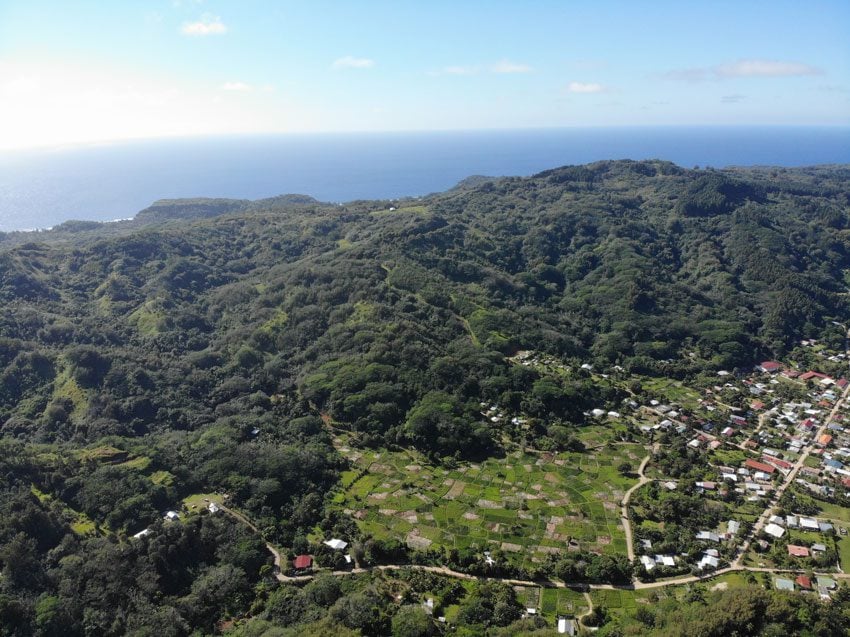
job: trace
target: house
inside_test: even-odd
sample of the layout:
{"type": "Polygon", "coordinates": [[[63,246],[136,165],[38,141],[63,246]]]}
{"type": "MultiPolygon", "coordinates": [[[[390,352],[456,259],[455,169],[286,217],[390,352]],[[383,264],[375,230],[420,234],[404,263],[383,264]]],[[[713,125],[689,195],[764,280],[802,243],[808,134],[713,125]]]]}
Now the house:
{"type": "Polygon", "coordinates": [[[767,462],[783,470],[789,470],[793,468],[793,464],[784,460],[774,457],[766,456],[762,458],[767,462]]]}
{"type": "Polygon", "coordinates": [[[655,568],[656,564],[654,559],[645,555],[640,556],[640,560],[646,571],[649,572],[655,568]]]}
{"type": "Polygon", "coordinates": [[[217,513],[220,509],[219,505],[218,505],[214,502],[210,502],[207,508],[210,513],[213,514],[217,513]]]}
{"type": "Polygon", "coordinates": [[[730,520],[727,524],[727,533],[730,535],[735,535],[739,532],[740,528],[740,522],[736,520],[730,520]]]}
{"type": "Polygon", "coordinates": [[[667,567],[675,567],[675,557],[670,555],[655,555],[654,558],[655,563],[667,567]]]}
{"type": "Polygon", "coordinates": [[[756,371],[767,373],[775,373],[781,370],[782,367],[780,363],[776,361],[765,361],[756,366],[756,371]]]}
{"type": "Polygon", "coordinates": [[[835,580],[831,578],[824,576],[817,576],[817,587],[829,590],[835,589],[837,585],[835,580]]]}
{"type": "Polygon", "coordinates": [[[172,511],[167,511],[164,516],[164,518],[170,521],[174,521],[178,520],[180,516],[179,515],[176,511],[170,510],[172,511]]]}
{"type": "Polygon", "coordinates": [[[147,528],[137,533],[132,536],[133,539],[139,539],[148,535],[152,532],[150,528],[147,528]]]}
{"type": "Polygon", "coordinates": [[[710,531],[699,531],[696,535],[696,540],[719,542],[720,538],[718,534],[710,531]]]}
{"type": "Polygon", "coordinates": [[[297,570],[304,570],[312,568],[313,558],[309,555],[298,555],[293,561],[293,567],[297,570]]]}
{"type": "Polygon", "coordinates": [[[785,519],[786,526],[789,528],[797,528],[799,524],[798,517],[793,515],[787,515],[785,519]]]}
{"type": "Polygon", "coordinates": [[[824,544],[820,543],[816,543],[811,546],[811,549],[812,553],[817,553],[824,552],[826,551],[826,547],[824,544]]]}
{"type": "Polygon", "coordinates": [[[825,533],[834,529],[833,525],[831,523],[819,521],[818,524],[819,530],[821,533],[825,533]]]}
{"type": "Polygon", "coordinates": [[[704,555],[698,563],[697,566],[701,571],[707,568],[716,569],[719,565],[719,560],[717,557],[709,555],[704,555]]]}
{"type": "Polygon", "coordinates": [[[776,468],[768,464],[751,459],[747,459],[745,462],[745,467],[768,474],[772,474],[775,472],[776,468]]]}
{"type": "Polygon", "coordinates": [[[808,590],[812,590],[812,585],[811,580],[807,575],[801,575],[796,578],[795,583],[803,589],[808,590]]]}
{"type": "Polygon", "coordinates": [[[578,631],[578,625],[576,620],[562,617],[558,617],[557,630],[558,634],[565,634],[574,637],[578,631]]]}
{"type": "Polygon", "coordinates": [[[794,557],[809,557],[810,553],[807,547],[789,544],[787,547],[788,555],[794,557]]]}
{"type": "Polygon", "coordinates": [[[735,430],[731,427],[727,426],[721,431],[721,435],[725,436],[729,436],[733,435],[735,430]]]}
{"type": "Polygon", "coordinates": [[[804,517],[799,518],[800,529],[806,530],[819,531],[819,526],[817,520],[812,518],[804,517]]]}
{"type": "Polygon", "coordinates": [[[695,486],[700,489],[711,491],[716,489],[716,483],[712,481],[700,481],[695,483],[695,486]]]}
{"type": "Polygon", "coordinates": [[[795,589],[793,581],[788,579],[782,578],[777,578],[775,581],[775,585],[776,589],[781,590],[794,591],[795,589]]]}
{"type": "Polygon", "coordinates": [[[348,543],[340,539],[333,539],[322,542],[327,546],[335,550],[341,550],[345,549],[348,545],[348,543]]]}
{"type": "Polygon", "coordinates": [[[817,444],[821,446],[828,446],[832,442],[833,438],[830,434],[823,434],[817,439],[817,444]]]}
{"type": "Polygon", "coordinates": [[[782,537],[785,532],[784,528],[774,523],[770,523],[765,527],[764,531],[769,535],[777,539],[782,537]]]}

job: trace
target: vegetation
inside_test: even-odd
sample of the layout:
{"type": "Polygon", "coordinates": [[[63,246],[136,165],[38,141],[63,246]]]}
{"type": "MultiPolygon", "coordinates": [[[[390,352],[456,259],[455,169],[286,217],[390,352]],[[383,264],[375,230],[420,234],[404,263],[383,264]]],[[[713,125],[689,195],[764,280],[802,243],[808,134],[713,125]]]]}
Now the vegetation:
{"type": "MultiPolygon", "coordinates": [[[[0,492],[0,630],[7,634],[100,635],[211,632],[233,628],[247,635],[287,626],[299,634],[428,634],[440,628],[422,615],[419,597],[409,599],[369,578],[341,585],[276,586],[264,541],[283,547],[286,557],[308,549],[322,566],[340,561],[320,540],[342,536],[365,560],[431,559],[410,554],[392,515],[373,511],[357,522],[355,501],[387,492],[402,512],[434,515],[434,541],[460,566],[486,544],[479,523],[464,536],[457,517],[494,490],[500,501],[516,486],[518,508],[495,507],[514,536],[545,546],[544,515],[577,515],[552,532],[578,536],[577,550],[525,563],[522,567],[590,582],[622,581],[630,576],[614,511],[604,508],[632,483],[641,455],[609,447],[588,412],[626,399],[635,389],[602,382],[582,364],[669,382],[789,353],[801,336],[818,331],[826,342],[843,338],[839,323],[848,315],[845,275],[850,269],[850,173],[846,167],[692,171],[662,161],[621,161],[554,169],[529,178],[479,179],[416,201],[324,204],[300,195],[260,201],[202,200],[159,202],[128,223],[67,223],[50,232],[0,234],[0,465],[4,479],[0,492]],[[422,495],[436,490],[438,477],[467,483],[455,501],[403,502],[412,493],[398,469],[405,453],[423,468],[422,495]],[[540,490],[564,488],[567,502],[521,516],[526,463],[544,474],[540,490]],[[511,359],[519,350],[534,350],[564,363],[555,374],[511,359]],[[245,515],[258,533],[231,516],[205,514],[202,502],[214,496],[245,515]],[[538,451],[564,462],[549,467],[528,461],[538,451]],[[162,515],[178,509],[184,519],[164,523],[162,515]],[[384,488],[375,476],[402,483],[384,488]],[[491,405],[508,416],[487,416],[491,405]],[[603,478],[617,489],[599,489],[603,478]]],[[[445,583],[429,582],[448,614],[468,634],[505,631],[518,620],[531,632],[511,588],[483,583],[450,595],[445,583]]],[[[795,609],[790,632],[844,620],[813,602],[775,598],[795,609]]],[[[669,457],[661,468],[670,475],[689,475],[700,467],[669,457]]],[[[690,505],[685,496],[645,515],[659,519],[690,505]]],[[[763,592],[744,599],[773,625],[787,618],[762,613],[763,592]]],[[[669,613],[691,619],[696,605],[669,613]]],[[[659,613],[655,626],[675,626],[659,613]]]]}

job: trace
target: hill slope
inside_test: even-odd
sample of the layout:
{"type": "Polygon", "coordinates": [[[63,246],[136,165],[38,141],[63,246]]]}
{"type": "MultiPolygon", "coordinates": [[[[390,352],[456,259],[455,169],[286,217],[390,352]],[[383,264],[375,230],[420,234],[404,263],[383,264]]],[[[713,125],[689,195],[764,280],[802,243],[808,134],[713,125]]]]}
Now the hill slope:
{"type": "MultiPolygon", "coordinates": [[[[27,499],[31,482],[113,534],[136,532],[158,518],[162,509],[185,494],[222,489],[252,515],[268,536],[289,546],[319,522],[324,528],[351,529],[351,521],[323,518],[322,498],[344,467],[319,416],[359,433],[362,444],[412,445],[435,457],[496,454],[506,435],[481,418],[479,401],[495,402],[568,428],[582,423],[584,410],[606,398],[587,376],[574,375],[557,386],[504,358],[519,349],[533,349],[566,359],[677,377],[751,364],[816,331],[821,338],[843,339],[843,331],[830,323],[847,319],[846,274],[850,268],[850,167],[689,171],[669,163],[617,161],[553,169],[529,178],[471,179],[460,188],[416,200],[328,205],[297,194],[263,201],[205,200],[159,202],[128,224],[72,225],[32,237],[8,236],[0,249],[0,420],[7,454],[26,466],[6,469],[26,477],[4,497],[27,499]],[[92,463],[117,448],[143,475],[92,463]]],[[[59,529],[33,551],[36,563],[59,543],[59,529]]],[[[33,592],[54,586],[46,569],[43,581],[27,584],[33,592]]]]}

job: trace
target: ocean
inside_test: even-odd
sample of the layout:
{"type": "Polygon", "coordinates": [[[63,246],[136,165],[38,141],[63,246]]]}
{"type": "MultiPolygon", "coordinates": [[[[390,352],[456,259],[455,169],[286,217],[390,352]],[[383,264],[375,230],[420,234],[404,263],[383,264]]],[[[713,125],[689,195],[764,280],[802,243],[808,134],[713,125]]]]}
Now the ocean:
{"type": "Polygon", "coordinates": [[[46,228],[71,219],[104,221],[128,218],[157,199],[200,196],[256,199],[289,193],[305,194],[330,202],[422,195],[448,189],[469,175],[529,175],[550,168],[605,159],[665,159],[685,167],[771,165],[788,167],[832,163],[850,163],[850,128],[803,127],[719,128],[610,128],[456,132],[303,134],[182,139],[129,142],[61,150],[0,152],[0,231],[46,228]]]}

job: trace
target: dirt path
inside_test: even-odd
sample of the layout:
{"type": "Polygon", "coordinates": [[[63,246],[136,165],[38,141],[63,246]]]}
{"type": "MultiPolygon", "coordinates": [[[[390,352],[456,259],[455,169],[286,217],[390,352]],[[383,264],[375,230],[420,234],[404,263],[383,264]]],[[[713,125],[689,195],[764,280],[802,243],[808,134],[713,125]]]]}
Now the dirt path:
{"type": "MultiPolygon", "coordinates": [[[[802,569],[784,569],[749,567],[734,565],[698,576],[686,576],[653,582],[643,582],[635,581],[627,585],[572,583],[549,580],[525,580],[513,578],[493,577],[481,577],[453,570],[444,566],[410,565],[379,565],[371,567],[361,567],[340,571],[324,571],[297,576],[287,576],[282,573],[283,559],[279,550],[267,541],[264,545],[274,558],[274,576],[280,583],[301,583],[308,582],[321,573],[328,573],[336,577],[341,577],[368,573],[374,571],[388,571],[404,569],[421,570],[456,579],[467,580],[487,580],[500,581],[511,586],[585,589],[584,595],[589,605],[589,610],[576,618],[580,620],[592,612],[593,607],[588,590],[643,590],[706,581],[730,572],[741,571],[798,574],[807,573],[802,569]]],[[[220,505],[222,511],[244,524],[257,534],[261,535],[257,527],[243,514],[228,507],[220,505]]],[[[850,579],[850,573],[824,573],[829,577],[836,579],[850,579]]],[[[642,462],[639,472],[643,478],[643,472],[650,456],[642,462]]],[[[638,485],[629,490],[634,490],[638,485]]]]}
{"type": "Polygon", "coordinates": [[[628,508],[631,497],[634,491],[651,481],[644,474],[645,468],[651,458],[651,454],[648,454],[642,461],[638,469],[639,481],[628,490],[624,495],[621,505],[621,518],[625,533],[626,539],[628,558],[631,562],[635,559],[635,555],[632,531],[628,508]]]}

